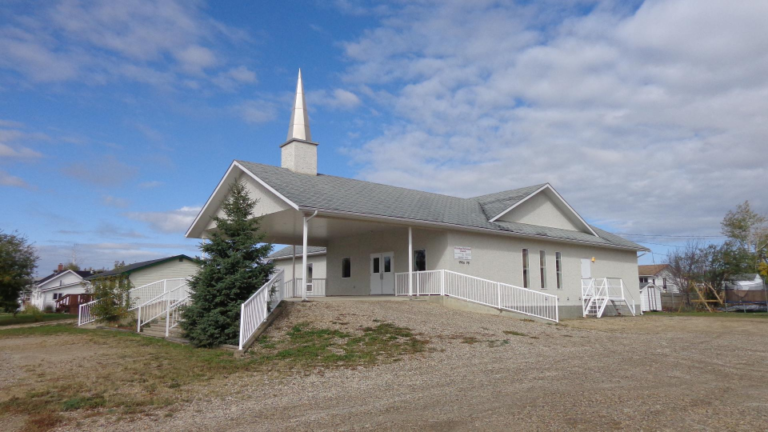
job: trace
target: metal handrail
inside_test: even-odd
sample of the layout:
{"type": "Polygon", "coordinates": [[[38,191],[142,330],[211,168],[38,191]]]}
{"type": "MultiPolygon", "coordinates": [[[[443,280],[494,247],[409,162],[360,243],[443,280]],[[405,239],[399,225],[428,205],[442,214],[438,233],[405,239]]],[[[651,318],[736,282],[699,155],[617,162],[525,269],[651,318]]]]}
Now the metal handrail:
{"type": "Polygon", "coordinates": [[[141,332],[141,327],[164,314],[171,305],[172,295],[178,291],[186,288],[188,291],[189,287],[188,282],[170,291],[165,292],[145,302],[136,308],[137,310],[137,332],[141,332]],[[148,318],[146,316],[142,318],[142,310],[154,307],[159,306],[159,311],[152,316],[148,318]],[[163,303],[166,306],[163,308],[163,303]]]}
{"type": "MultiPolygon", "coordinates": [[[[555,295],[464,274],[448,270],[432,270],[426,271],[412,272],[416,281],[413,294],[417,296],[430,295],[442,295],[503,310],[507,310],[559,323],[559,316],[558,297],[555,295]]],[[[408,273],[396,273],[396,295],[407,295],[408,273]]]]}
{"type": "Polygon", "coordinates": [[[283,299],[283,294],[284,290],[283,283],[284,270],[279,270],[274,276],[245,301],[241,305],[239,343],[239,349],[242,350],[245,343],[255,332],[258,328],[271,314],[283,299]],[[271,292],[271,287],[275,285],[279,286],[273,295],[271,292]],[[276,300],[271,309],[268,306],[270,302],[276,300]]]}

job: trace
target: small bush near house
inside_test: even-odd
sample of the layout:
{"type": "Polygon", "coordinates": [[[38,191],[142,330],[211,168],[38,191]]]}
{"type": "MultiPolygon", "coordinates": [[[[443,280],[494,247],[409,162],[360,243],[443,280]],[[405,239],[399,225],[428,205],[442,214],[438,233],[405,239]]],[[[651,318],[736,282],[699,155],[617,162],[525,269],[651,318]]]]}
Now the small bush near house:
{"type": "Polygon", "coordinates": [[[127,317],[132,303],[128,292],[131,288],[131,284],[127,277],[121,276],[117,276],[93,280],[92,287],[94,300],[99,300],[92,307],[91,312],[96,318],[98,322],[107,323],[116,323],[127,317]]]}
{"type": "Polygon", "coordinates": [[[44,311],[46,313],[53,313],[53,307],[50,305],[46,305],[44,311]]]}

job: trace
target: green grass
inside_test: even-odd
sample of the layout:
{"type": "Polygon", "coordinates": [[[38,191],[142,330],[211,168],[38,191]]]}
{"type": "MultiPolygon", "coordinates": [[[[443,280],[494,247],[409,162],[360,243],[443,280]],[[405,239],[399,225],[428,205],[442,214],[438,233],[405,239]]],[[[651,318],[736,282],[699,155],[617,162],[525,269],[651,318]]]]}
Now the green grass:
{"type": "Polygon", "coordinates": [[[159,407],[169,406],[185,399],[184,387],[211,380],[220,379],[241,371],[254,370],[257,366],[255,360],[236,360],[230,351],[211,349],[198,349],[185,345],[174,344],[160,339],[144,337],[134,333],[102,330],[87,330],[65,325],[46,326],[0,330],[0,339],[9,338],[43,336],[54,342],[57,337],[75,338],[83,350],[105,347],[111,351],[110,358],[118,357],[107,364],[90,364],[94,360],[84,359],[81,368],[88,373],[72,375],[55,368],[44,368],[39,365],[30,365],[24,369],[36,378],[33,384],[22,387],[24,392],[0,403],[0,417],[3,413],[28,415],[26,430],[47,430],[43,425],[55,426],[65,417],[52,415],[57,413],[98,408],[116,409],[120,414],[136,414],[159,407]]]}
{"type": "Polygon", "coordinates": [[[39,322],[68,319],[76,319],[77,315],[73,314],[53,313],[46,313],[35,316],[27,314],[19,313],[14,318],[12,314],[0,314],[0,326],[5,326],[19,324],[25,324],[39,322]]]}
{"type": "Polygon", "coordinates": [[[258,348],[251,351],[251,358],[260,363],[269,363],[277,360],[291,365],[336,366],[368,365],[397,359],[401,355],[422,352],[428,342],[418,338],[407,328],[396,326],[390,323],[383,323],[362,329],[362,334],[353,334],[337,330],[311,327],[309,323],[300,323],[295,326],[281,339],[261,338],[256,346],[258,348]]]}
{"type": "MultiPolygon", "coordinates": [[[[262,337],[244,359],[236,359],[230,350],[202,349],[168,342],[162,339],[144,337],[130,332],[82,329],[69,325],[56,325],[0,330],[0,339],[26,337],[46,337],[55,348],[57,338],[76,344],[83,350],[108,349],[111,362],[95,364],[99,356],[82,360],[79,366],[88,373],[73,375],[65,370],[34,364],[25,367],[25,371],[36,379],[17,389],[21,392],[0,404],[0,425],[4,413],[28,416],[26,430],[49,430],[67,420],[61,413],[82,411],[86,416],[96,408],[122,415],[140,414],[189,400],[194,396],[187,391],[194,386],[224,379],[234,374],[254,372],[288,374],[324,367],[346,367],[398,361],[402,355],[424,352],[428,341],[420,339],[408,329],[385,323],[350,332],[315,327],[303,322],[279,338],[262,337]]],[[[205,388],[208,394],[222,387],[205,388]]]]}
{"type": "Polygon", "coordinates": [[[644,316],[654,316],[677,317],[704,317],[727,318],[745,318],[764,319],[768,318],[768,313],[762,312],[717,312],[695,311],[691,311],[687,312],[644,312],[644,316]]]}

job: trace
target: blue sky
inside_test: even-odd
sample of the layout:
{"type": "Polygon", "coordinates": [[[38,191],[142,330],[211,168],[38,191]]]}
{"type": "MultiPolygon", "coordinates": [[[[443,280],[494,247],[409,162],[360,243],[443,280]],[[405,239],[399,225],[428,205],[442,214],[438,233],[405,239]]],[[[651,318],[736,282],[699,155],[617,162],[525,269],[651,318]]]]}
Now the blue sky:
{"type": "Polygon", "coordinates": [[[549,181],[591,222],[646,244],[657,254],[642,257],[643,262],[664,260],[664,252],[693,236],[719,242],[719,221],[727,210],[748,199],[760,212],[768,211],[765,191],[768,128],[764,119],[768,106],[768,41],[760,20],[768,13],[764,2],[742,2],[738,6],[683,0],[636,2],[588,1],[551,2],[443,1],[365,3],[352,1],[318,2],[50,1],[30,7],[29,2],[6,0],[0,10],[0,229],[25,233],[40,250],[42,275],[76,251],[80,265],[106,267],[116,260],[137,261],[178,253],[194,254],[196,242],[182,235],[233,158],[279,165],[279,146],[285,139],[297,71],[302,68],[314,140],[318,141],[320,172],[467,197],[549,181]]]}

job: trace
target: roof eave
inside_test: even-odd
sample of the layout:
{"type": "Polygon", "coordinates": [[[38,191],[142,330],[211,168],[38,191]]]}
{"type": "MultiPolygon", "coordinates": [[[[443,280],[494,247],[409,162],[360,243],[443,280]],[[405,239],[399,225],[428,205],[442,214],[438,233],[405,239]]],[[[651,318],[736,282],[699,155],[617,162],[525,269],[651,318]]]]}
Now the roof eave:
{"type": "Polygon", "coordinates": [[[637,248],[612,244],[596,243],[578,240],[553,238],[553,237],[519,233],[453,224],[395,217],[348,212],[311,207],[300,207],[299,211],[313,212],[318,210],[318,215],[341,215],[354,216],[360,219],[367,220],[381,220],[390,222],[394,221],[425,226],[449,227],[455,229],[464,231],[479,232],[496,235],[526,238],[532,238],[550,241],[589,245],[591,246],[614,249],[637,251],[647,251],[647,248],[637,248]]]}

